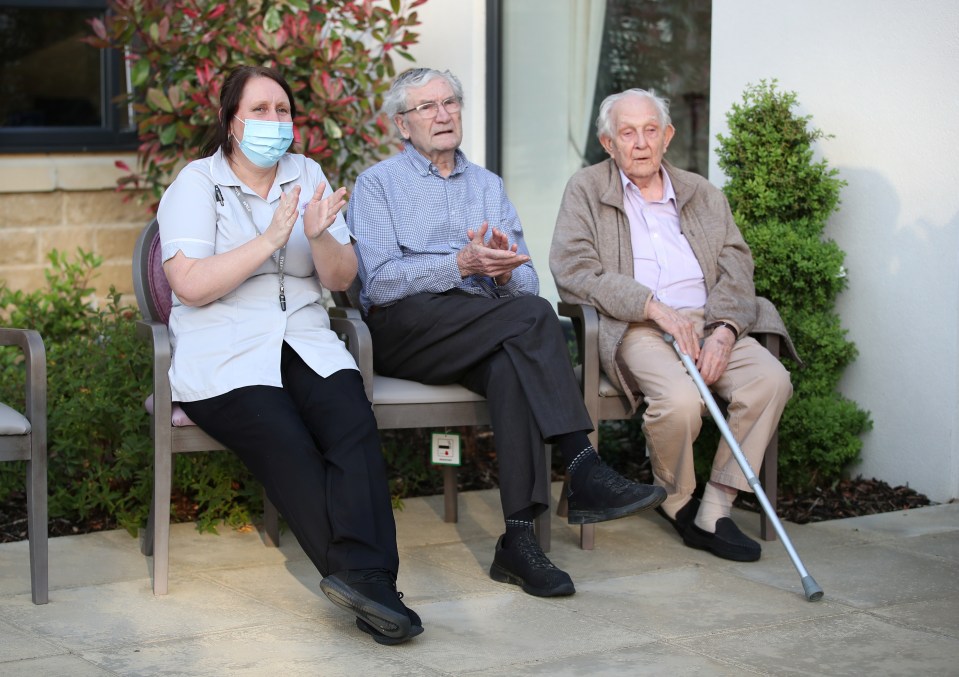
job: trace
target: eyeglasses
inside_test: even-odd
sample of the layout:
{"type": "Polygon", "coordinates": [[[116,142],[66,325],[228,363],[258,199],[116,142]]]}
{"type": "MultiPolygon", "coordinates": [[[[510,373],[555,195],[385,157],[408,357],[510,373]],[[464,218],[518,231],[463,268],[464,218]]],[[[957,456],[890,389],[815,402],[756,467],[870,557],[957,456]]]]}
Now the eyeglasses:
{"type": "Polygon", "coordinates": [[[427,119],[434,119],[438,114],[441,105],[447,113],[453,115],[461,110],[461,98],[454,96],[446,99],[440,102],[430,102],[424,103],[399,113],[402,115],[415,111],[419,113],[422,118],[427,119]]]}

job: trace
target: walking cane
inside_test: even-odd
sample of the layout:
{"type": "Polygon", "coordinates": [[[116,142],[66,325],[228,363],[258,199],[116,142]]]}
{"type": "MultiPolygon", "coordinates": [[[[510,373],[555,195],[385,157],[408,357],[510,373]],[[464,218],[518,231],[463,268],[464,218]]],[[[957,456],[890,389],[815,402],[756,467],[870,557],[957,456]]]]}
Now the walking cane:
{"type": "Polygon", "coordinates": [[[781,523],[773,507],[770,503],[741,449],[731,432],[721,411],[691,357],[683,352],[671,334],[664,334],[664,340],[672,345],[682,361],[687,371],[694,381],[709,411],[724,437],[763,510],[772,523],[792,562],[800,576],[806,599],[813,602],[822,599],[824,592],[804,567],[781,523]]]}

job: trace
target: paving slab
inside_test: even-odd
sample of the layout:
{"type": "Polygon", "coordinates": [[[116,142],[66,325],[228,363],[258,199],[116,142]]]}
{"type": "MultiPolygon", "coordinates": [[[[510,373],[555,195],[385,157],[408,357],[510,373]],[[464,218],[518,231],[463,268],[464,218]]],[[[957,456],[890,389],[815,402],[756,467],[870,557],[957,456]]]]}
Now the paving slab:
{"type": "Polygon", "coordinates": [[[74,651],[106,646],[122,646],[188,636],[253,625],[261,625],[286,620],[290,617],[280,610],[203,580],[182,581],[169,595],[157,597],[152,594],[148,578],[139,580],[58,590],[47,605],[34,606],[26,596],[5,601],[3,612],[4,619],[22,629],[30,631],[51,642],[74,651]]]}
{"type": "Polygon", "coordinates": [[[516,663],[527,663],[577,655],[585,650],[606,652],[643,645],[653,640],[651,636],[599,619],[578,614],[572,597],[543,599],[509,591],[502,594],[432,603],[420,606],[417,610],[424,618],[429,618],[429,635],[416,643],[415,658],[418,663],[446,674],[465,674],[492,669],[503,669],[516,663]]]}
{"type": "MultiPolygon", "coordinates": [[[[817,552],[815,558],[803,559],[807,569],[824,591],[826,600],[842,602],[861,610],[911,602],[936,599],[959,594],[959,583],[955,563],[941,559],[884,544],[863,544],[817,552]]],[[[738,574],[748,579],[786,589],[802,590],[798,574],[788,561],[761,561],[751,566],[742,565],[735,567],[738,574]]]]}
{"type": "Polygon", "coordinates": [[[706,655],[770,675],[810,675],[892,677],[907,675],[955,675],[959,656],[959,644],[954,639],[937,634],[915,630],[862,613],[851,613],[838,616],[781,624],[767,628],[692,638],[677,642],[706,655]]]}
{"type": "Polygon", "coordinates": [[[614,676],[653,676],[672,675],[714,677],[740,677],[745,674],[764,674],[738,665],[725,663],[702,655],[692,650],[663,642],[654,642],[637,647],[625,647],[614,652],[604,651],[510,665],[507,669],[494,669],[483,671],[482,675],[493,675],[502,677],[547,675],[551,677],[614,676]]]}
{"type": "Polygon", "coordinates": [[[574,604],[584,614],[614,622],[659,638],[676,638],[757,627],[793,620],[814,618],[848,612],[846,607],[828,602],[810,604],[802,596],[773,587],[758,585],[727,572],[700,566],[686,567],[580,584],[574,604]]]}
{"type": "MultiPolygon", "coordinates": [[[[319,591],[320,576],[290,533],[281,535],[281,548],[266,547],[256,531],[221,528],[219,535],[199,533],[192,524],[172,525],[169,595],[152,595],[151,560],[140,554],[138,540],[121,531],[51,539],[50,604],[37,606],[30,602],[27,543],[0,544],[0,673],[6,677],[168,675],[427,675],[840,675],[959,674],[959,513],[953,505],[826,523],[785,526],[805,563],[827,593],[819,604],[805,601],[797,574],[779,542],[765,543],[761,561],[735,564],[686,547],[659,516],[645,514],[598,525],[596,550],[584,551],[578,547],[579,529],[553,518],[551,559],[572,574],[578,590],[573,597],[542,599],[489,579],[488,570],[503,523],[497,491],[461,493],[459,523],[442,522],[442,497],[409,499],[396,514],[401,562],[398,587],[423,619],[426,633],[396,648],[377,645],[355,627],[353,616],[331,604],[319,591]]],[[[737,511],[734,517],[748,535],[758,532],[758,516],[737,511]]]]}

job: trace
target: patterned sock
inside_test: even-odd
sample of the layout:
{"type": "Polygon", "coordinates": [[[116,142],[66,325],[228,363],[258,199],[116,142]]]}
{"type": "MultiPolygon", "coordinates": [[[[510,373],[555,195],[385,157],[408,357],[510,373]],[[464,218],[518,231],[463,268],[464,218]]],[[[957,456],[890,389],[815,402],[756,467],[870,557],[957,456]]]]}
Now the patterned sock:
{"type": "Polygon", "coordinates": [[[510,547],[520,536],[533,530],[533,521],[534,517],[533,510],[531,507],[516,512],[506,518],[506,529],[504,539],[504,547],[510,547]]]}
{"type": "Polygon", "coordinates": [[[599,455],[590,443],[585,432],[581,431],[558,436],[554,441],[559,449],[571,479],[594,465],[599,459],[599,455]]]}
{"type": "Polygon", "coordinates": [[[699,510],[695,519],[696,526],[709,533],[715,533],[716,522],[721,518],[730,516],[732,505],[737,493],[735,489],[731,494],[723,487],[710,482],[706,486],[699,510]]]}

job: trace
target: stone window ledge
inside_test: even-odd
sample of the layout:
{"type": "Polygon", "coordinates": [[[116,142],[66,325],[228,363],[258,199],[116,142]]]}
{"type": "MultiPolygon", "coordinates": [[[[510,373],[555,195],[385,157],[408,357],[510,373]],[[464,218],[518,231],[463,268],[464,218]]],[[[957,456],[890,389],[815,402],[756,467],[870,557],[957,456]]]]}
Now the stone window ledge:
{"type": "Polygon", "coordinates": [[[127,173],[114,165],[118,159],[131,167],[136,167],[136,153],[105,153],[83,152],[84,153],[22,154],[0,155],[0,193],[35,193],[57,191],[77,191],[111,189],[116,187],[116,180],[127,173]]]}

